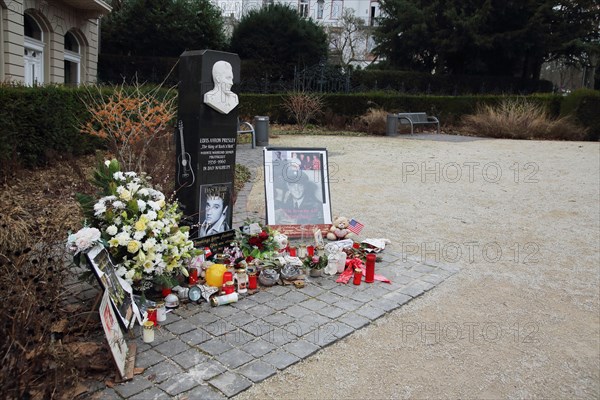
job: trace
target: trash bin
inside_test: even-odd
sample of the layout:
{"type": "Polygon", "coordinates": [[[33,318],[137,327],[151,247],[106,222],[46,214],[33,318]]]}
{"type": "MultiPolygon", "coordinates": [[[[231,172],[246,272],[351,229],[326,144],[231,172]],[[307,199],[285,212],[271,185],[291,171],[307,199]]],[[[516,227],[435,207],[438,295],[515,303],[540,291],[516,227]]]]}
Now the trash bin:
{"type": "Polygon", "coordinates": [[[396,114],[388,114],[387,116],[386,133],[387,136],[397,136],[398,134],[398,118],[396,114]]]}
{"type": "Polygon", "coordinates": [[[268,146],[269,142],[269,116],[254,116],[255,141],[257,146],[268,146]]]}

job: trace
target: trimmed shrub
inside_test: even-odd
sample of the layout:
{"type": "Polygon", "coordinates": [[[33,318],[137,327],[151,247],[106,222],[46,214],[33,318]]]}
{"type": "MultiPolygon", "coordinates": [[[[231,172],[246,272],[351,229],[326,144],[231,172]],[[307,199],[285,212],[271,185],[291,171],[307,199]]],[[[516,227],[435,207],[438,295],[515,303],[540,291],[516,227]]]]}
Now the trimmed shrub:
{"type": "Polygon", "coordinates": [[[577,122],[589,130],[585,140],[591,140],[596,141],[600,140],[600,91],[585,89],[579,89],[562,99],[560,110],[562,116],[572,115],[577,122]]]}

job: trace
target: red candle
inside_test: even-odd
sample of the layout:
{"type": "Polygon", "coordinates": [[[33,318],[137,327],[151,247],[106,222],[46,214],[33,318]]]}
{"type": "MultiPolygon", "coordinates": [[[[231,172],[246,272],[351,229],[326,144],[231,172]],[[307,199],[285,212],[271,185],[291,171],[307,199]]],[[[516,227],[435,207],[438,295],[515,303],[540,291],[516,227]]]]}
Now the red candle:
{"type": "Polygon", "coordinates": [[[198,271],[196,268],[192,268],[190,272],[189,279],[189,284],[190,286],[195,285],[198,281],[198,271]]]}
{"type": "Polygon", "coordinates": [[[154,323],[154,325],[157,325],[157,309],[155,308],[148,308],[147,311],[147,317],[148,321],[150,321],[154,323]]]}
{"type": "Polygon", "coordinates": [[[172,291],[171,288],[163,288],[162,291],[162,296],[163,298],[170,294],[171,294],[172,291]]]}
{"type": "Polygon", "coordinates": [[[296,257],[296,248],[292,247],[290,247],[289,250],[289,255],[292,257],[296,257]]]}
{"type": "Polygon", "coordinates": [[[248,289],[252,290],[257,289],[257,275],[254,273],[250,273],[252,274],[248,274],[248,289]]]}
{"type": "Polygon", "coordinates": [[[234,282],[231,280],[225,283],[223,288],[225,294],[229,294],[234,293],[235,289],[234,282]]]}
{"type": "Polygon", "coordinates": [[[353,248],[355,249],[359,249],[360,248],[360,244],[358,242],[354,242],[353,244],[353,248]]]}
{"type": "Polygon", "coordinates": [[[354,285],[359,285],[361,284],[362,276],[362,269],[358,268],[354,269],[354,274],[353,281],[354,285]]]}
{"type": "Polygon", "coordinates": [[[312,257],[314,254],[314,246],[310,245],[308,247],[307,245],[307,250],[308,256],[312,257]]]}
{"type": "Polygon", "coordinates": [[[374,282],[375,262],[376,258],[376,254],[372,253],[366,255],[366,267],[365,282],[370,283],[374,282]]]}

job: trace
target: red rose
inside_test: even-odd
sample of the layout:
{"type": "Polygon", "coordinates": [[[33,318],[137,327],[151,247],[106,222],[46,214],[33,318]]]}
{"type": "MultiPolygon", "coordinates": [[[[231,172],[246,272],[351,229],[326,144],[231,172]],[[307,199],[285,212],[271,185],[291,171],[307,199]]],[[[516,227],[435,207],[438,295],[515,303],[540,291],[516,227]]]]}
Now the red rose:
{"type": "Polygon", "coordinates": [[[259,238],[263,241],[267,239],[269,235],[268,234],[267,232],[263,231],[259,234],[259,238]]]}

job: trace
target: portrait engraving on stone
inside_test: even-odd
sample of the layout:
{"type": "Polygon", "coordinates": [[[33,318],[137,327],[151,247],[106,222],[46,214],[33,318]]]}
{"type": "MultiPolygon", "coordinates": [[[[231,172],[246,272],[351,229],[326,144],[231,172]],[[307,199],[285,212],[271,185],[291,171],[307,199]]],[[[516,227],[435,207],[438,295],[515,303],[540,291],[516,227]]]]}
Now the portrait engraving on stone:
{"type": "Polygon", "coordinates": [[[238,96],[230,90],[233,85],[233,73],[231,63],[224,61],[218,61],[213,65],[212,72],[212,76],[215,87],[204,95],[204,103],[222,114],[227,114],[238,105],[238,96]]]}

